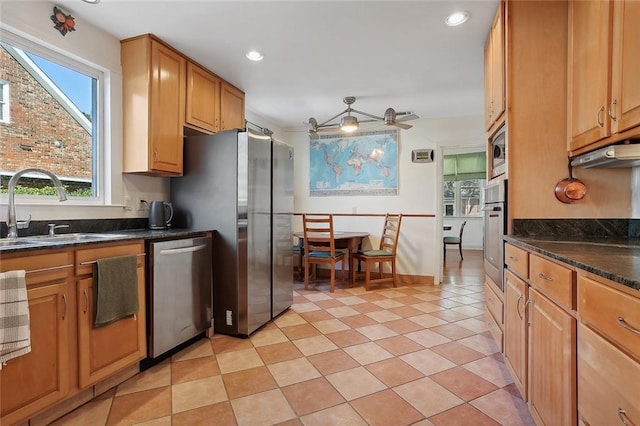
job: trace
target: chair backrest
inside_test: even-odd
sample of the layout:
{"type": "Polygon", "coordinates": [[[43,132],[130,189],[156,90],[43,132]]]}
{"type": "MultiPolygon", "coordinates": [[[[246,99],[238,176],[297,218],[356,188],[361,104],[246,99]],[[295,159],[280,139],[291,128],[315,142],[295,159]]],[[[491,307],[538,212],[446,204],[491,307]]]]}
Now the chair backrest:
{"type": "Polygon", "coordinates": [[[463,233],[465,225],[466,225],[467,221],[464,221],[461,225],[459,235],[460,240],[462,240],[463,233]]]}
{"type": "Polygon", "coordinates": [[[333,257],[335,254],[335,244],[333,226],[333,218],[331,214],[325,215],[311,215],[303,214],[303,222],[304,250],[306,255],[313,251],[318,252],[326,252],[333,257]]]}
{"type": "Polygon", "coordinates": [[[393,254],[395,254],[397,246],[401,222],[402,218],[402,214],[394,215],[386,213],[385,217],[385,221],[383,230],[380,241],[379,250],[383,250],[391,252],[393,254]]]}

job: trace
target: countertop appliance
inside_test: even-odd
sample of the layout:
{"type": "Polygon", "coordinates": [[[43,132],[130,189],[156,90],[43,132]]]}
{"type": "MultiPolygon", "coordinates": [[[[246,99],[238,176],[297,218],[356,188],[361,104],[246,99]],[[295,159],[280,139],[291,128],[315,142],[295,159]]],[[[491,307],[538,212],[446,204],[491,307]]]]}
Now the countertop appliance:
{"type": "Polygon", "coordinates": [[[484,219],[484,266],[486,274],[490,277],[501,290],[504,290],[503,278],[504,260],[504,244],[503,237],[506,233],[507,229],[507,214],[506,210],[507,204],[507,180],[501,180],[487,184],[483,189],[484,195],[483,215],[484,219]]]}
{"type": "Polygon", "coordinates": [[[211,267],[212,249],[211,237],[201,237],[174,239],[162,241],[153,241],[148,243],[148,287],[147,291],[148,357],[152,359],[159,357],[200,334],[205,333],[212,327],[212,271],[211,267]]]}
{"type": "Polygon", "coordinates": [[[170,222],[173,217],[173,208],[171,203],[162,201],[153,201],[149,203],[149,228],[154,230],[161,229],[165,229],[170,226],[170,222]]]}
{"type": "Polygon", "coordinates": [[[631,167],[640,166],[640,143],[630,144],[611,145],[588,153],[577,156],[571,160],[571,166],[586,168],[598,167],[615,168],[631,167]]]}
{"type": "Polygon", "coordinates": [[[293,177],[293,148],[268,136],[247,131],[231,130],[208,136],[186,137],[184,145],[184,173],[182,177],[171,178],[171,199],[175,207],[174,223],[180,227],[216,230],[213,238],[214,326],[216,332],[231,335],[247,336],[293,304],[293,253],[292,249],[293,177]]]}

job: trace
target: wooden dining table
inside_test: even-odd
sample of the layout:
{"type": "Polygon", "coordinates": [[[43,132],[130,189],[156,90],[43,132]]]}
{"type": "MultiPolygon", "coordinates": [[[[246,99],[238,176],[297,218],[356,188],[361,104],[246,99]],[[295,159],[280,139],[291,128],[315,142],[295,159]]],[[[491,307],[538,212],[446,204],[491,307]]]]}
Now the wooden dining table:
{"type": "MultiPolygon", "coordinates": [[[[352,256],[354,252],[361,249],[363,239],[371,235],[367,232],[351,231],[334,231],[335,248],[345,249],[349,249],[349,270],[353,263],[352,260],[352,256]]],[[[304,237],[304,231],[299,231],[292,234],[298,238],[298,244],[301,254],[299,262],[299,270],[303,271],[304,237]]]]}

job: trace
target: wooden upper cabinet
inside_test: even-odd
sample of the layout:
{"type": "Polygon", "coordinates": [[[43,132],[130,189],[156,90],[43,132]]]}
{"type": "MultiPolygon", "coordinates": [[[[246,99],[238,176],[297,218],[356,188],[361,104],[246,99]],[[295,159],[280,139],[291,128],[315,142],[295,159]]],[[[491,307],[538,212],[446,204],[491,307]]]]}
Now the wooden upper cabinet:
{"type": "Polygon", "coordinates": [[[640,73],[640,31],[640,2],[631,0],[614,2],[613,44],[611,108],[612,132],[621,132],[636,126],[640,125],[640,81],[638,77],[640,73]]]}
{"type": "Polygon", "coordinates": [[[228,83],[223,81],[221,85],[221,130],[240,129],[245,128],[245,111],[244,104],[245,96],[243,92],[228,83]]]}
{"type": "Polygon", "coordinates": [[[123,128],[124,132],[123,155],[123,172],[155,175],[182,175],[183,130],[185,111],[186,59],[176,51],[168,47],[149,34],[121,41],[121,57],[123,72],[123,128]]]}
{"type": "Polygon", "coordinates": [[[640,81],[636,78],[640,71],[640,59],[637,54],[640,44],[640,29],[637,24],[640,14],[640,3],[631,0],[611,1],[571,1],[569,8],[569,40],[568,111],[569,151],[573,152],[585,147],[594,148],[625,138],[624,131],[640,125],[640,81]]]}
{"type": "Polygon", "coordinates": [[[220,130],[220,94],[221,79],[205,69],[191,62],[187,62],[186,110],[185,123],[188,126],[192,126],[203,130],[208,133],[214,133],[220,130]]]}
{"type": "Polygon", "coordinates": [[[484,52],[485,58],[484,62],[485,66],[485,129],[489,130],[493,125],[503,114],[505,110],[505,49],[504,26],[504,4],[500,3],[486,42],[484,52]]]}

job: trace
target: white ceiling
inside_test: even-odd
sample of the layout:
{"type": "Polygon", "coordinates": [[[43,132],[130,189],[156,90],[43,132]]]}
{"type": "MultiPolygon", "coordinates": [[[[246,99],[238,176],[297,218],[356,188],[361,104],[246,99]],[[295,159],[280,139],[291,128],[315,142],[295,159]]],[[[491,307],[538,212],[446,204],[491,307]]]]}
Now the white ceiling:
{"type": "Polygon", "coordinates": [[[142,1],[102,0],[94,6],[77,0],[61,0],[57,4],[75,17],[77,31],[69,36],[82,37],[82,24],[87,21],[120,39],[151,32],[189,57],[246,92],[246,109],[269,119],[281,127],[299,127],[312,116],[321,122],[347,108],[341,100],[346,96],[356,96],[355,109],[381,116],[388,106],[400,111],[411,111],[422,118],[483,115],[483,46],[499,0],[387,1],[190,1],[182,0],[142,1]],[[462,9],[470,13],[470,21],[459,27],[448,27],[443,22],[450,12],[462,9]],[[266,56],[262,62],[249,62],[244,54],[251,49],[259,50],[266,56]]]}

